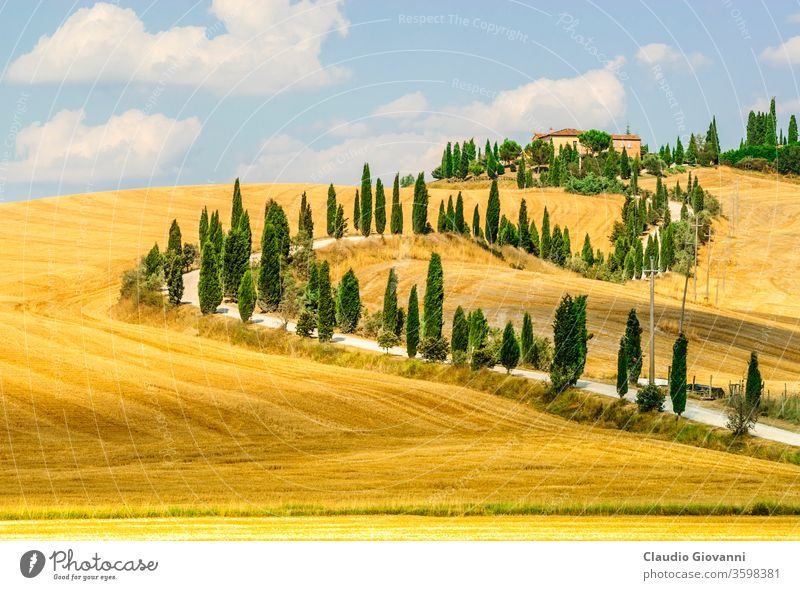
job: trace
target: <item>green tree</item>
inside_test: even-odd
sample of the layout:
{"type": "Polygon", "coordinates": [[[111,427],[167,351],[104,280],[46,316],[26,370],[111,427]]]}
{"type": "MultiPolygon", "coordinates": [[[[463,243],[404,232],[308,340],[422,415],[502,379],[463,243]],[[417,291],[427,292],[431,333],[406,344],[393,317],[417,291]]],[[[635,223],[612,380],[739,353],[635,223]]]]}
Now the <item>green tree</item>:
{"type": "Polygon", "coordinates": [[[473,236],[477,238],[481,236],[480,223],[480,219],[479,206],[480,205],[476,204],[473,213],[472,224],[472,228],[473,236]]]}
{"type": "Polygon", "coordinates": [[[427,233],[428,229],[427,211],[429,198],[427,189],[424,178],[424,173],[420,172],[417,178],[414,189],[414,196],[412,212],[412,229],[415,234],[422,234],[427,233]]]}
{"type": "Polygon", "coordinates": [[[670,374],[670,396],[672,401],[673,411],[679,416],[685,411],[687,398],[687,357],[688,341],[684,334],[681,332],[675,342],[673,347],[672,366],[670,374]]]}
{"type": "Polygon", "coordinates": [[[326,228],[328,236],[333,236],[335,232],[336,226],[337,202],[335,189],[332,183],[328,186],[326,214],[326,228]]]}
{"type": "Polygon", "coordinates": [[[182,241],[181,231],[176,219],[173,220],[169,230],[167,253],[171,252],[180,255],[182,251],[183,242],[182,241]]]}
{"type": "Polygon", "coordinates": [[[434,252],[431,256],[429,263],[424,301],[423,334],[425,339],[429,338],[438,339],[442,337],[444,292],[442,262],[439,254],[434,252]]]}
{"type": "Polygon", "coordinates": [[[697,140],[694,134],[691,133],[688,147],[686,153],[686,163],[692,165],[696,165],[698,156],[698,151],[697,140]]]}
{"type": "Polygon", "coordinates": [[[209,236],[209,219],[207,206],[204,206],[203,211],[202,209],[199,225],[199,242],[201,245],[206,243],[209,236]]]}
{"type": "Polygon", "coordinates": [[[673,158],[676,165],[682,165],[685,161],[685,155],[684,148],[681,141],[680,137],[677,137],[675,149],[673,153],[673,158]]]}
{"type": "Polygon", "coordinates": [[[620,343],[618,351],[617,366],[616,391],[620,398],[624,398],[628,391],[628,370],[627,347],[625,336],[623,335],[620,340],[620,343]]]}
{"type": "Polygon", "coordinates": [[[637,384],[641,372],[643,359],[642,358],[641,338],[642,330],[635,310],[633,307],[629,313],[626,325],[625,339],[627,347],[626,354],[628,361],[628,374],[630,383],[637,384]]]}
{"type": "Polygon", "coordinates": [[[217,258],[218,264],[221,260],[224,246],[224,233],[222,229],[222,226],[219,220],[219,212],[215,211],[212,215],[209,225],[209,239],[214,246],[217,258]]]}
{"type": "Polygon", "coordinates": [[[532,246],[530,234],[530,227],[527,212],[527,205],[525,199],[521,200],[518,218],[519,246],[527,252],[532,252],[532,246]]]}
{"type": "Polygon", "coordinates": [[[535,256],[540,256],[540,239],[539,234],[534,221],[531,221],[529,229],[529,232],[531,248],[530,253],[535,256]]]}
{"type": "Polygon", "coordinates": [[[233,228],[238,227],[241,216],[243,212],[242,196],[241,195],[239,178],[237,177],[235,181],[232,200],[231,222],[230,227],[233,228]]]}
{"type": "Polygon", "coordinates": [[[562,257],[565,263],[571,259],[572,255],[571,241],[568,228],[569,227],[565,226],[562,235],[562,257]]]}
{"type": "Polygon", "coordinates": [[[354,201],[353,225],[356,230],[360,230],[361,218],[361,200],[359,195],[359,191],[357,188],[356,191],[354,201]]]}
{"type": "Polygon", "coordinates": [[[327,261],[323,261],[318,270],[319,278],[319,300],[317,318],[317,327],[318,337],[320,342],[330,342],[333,336],[335,321],[335,304],[333,299],[330,276],[329,266],[327,261]]]}
{"type": "Polygon", "coordinates": [[[406,346],[408,357],[413,359],[416,355],[420,337],[420,329],[419,307],[417,291],[417,286],[414,285],[409,296],[407,317],[406,320],[406,346]]]}
{"type": "Polygon", "coordinates": [[[263,311],[273,311],[277,309],[281,300],[282,290],[281,255],[279,250],[278,237],[274,227],[271,223],[267,222],[263,230],[261,244],[261,255],[258,279],[258,303],[263,311]]]}
{"type": "Polygon", "coordinates": [[[444,161],[442,170],[442,174],[443,178],[451,178],[453,175],[453,158],[452,147],[451,142],[447,142],[447,144],[444,156],[444,161]]]}
{"type": "Polygon", "coordinates": [[[168,291],[168,297],[171,304],[176,306],[181,304],[184,289],[182,257],[169,252],[166,267],[166,279],[168,291]]]}
{"type": "Polygon", "coordinates": [[[145,258],[144,265],[145,263],[145,273],[147,277],[158,275],[163,266],[164,258],[161,254],[157,243],[155,243],[145,258]]]}
{"type": "Polygon", "coordinates": [[[625,147],[623,149],[620,159],[620,176],[624,179],[629,179],[631,175],[631,171],[630,160],[625,147]]]}
{"type": "Polygon", "coordinates": [[[399,172],[398,172],[395,177],[393,185],[391,211],[391,234],[399,235],[403,233],[403,220],[402,205],[400,199],[399,172]]]}
{"type": "Polygon", "coordinates": [[[611,136],[607,133],[603,131],[592,129],[582,133],[577,137],[580,143],[591,150],[593,154],[601,152],[611,147],[611,136]]]}
{"type": "Polygon", "coordinates": [[[360,317],[361,309],[361,305],[359,289],[359,283],[351,267],[344,275],[337,290],[336,309],[336,315],[337,323],[344,333],[351,333],[356,330],[360,317]]]}
{"type": "Polygon", "coordinates": [[[481,309],[479,308],[469,314],[469,326],[468,351],[472,354],[486,346],[488,337],[489,328],[488,323],[481,309]]]}
{"type": "Polygon", "coordinates": [[[383,306],[382,323],[384,330],[393,331],[396,325],[397,307],[397,294],[398,280],[394,268],[390,268],[388,279],[384,294],[383,306]]]}
{"type": "Polygon", "coordinates": [[[383,235],[386,227],[386,204],[384,187],[380,177],[376,181],[375,204],[375,227],[376,233],[383,235]]]}
{"type": "Polygon", "coordinates": [[[203,247],[200,272],[198,286],[198,291],[201,313],[206,314],[215,313],[217,308],[222,301],[222,289],[220,281],[220,275],[215,246],[209,240],[203,247]]]}
{"type": "Polygon", "coordinates": [[[519,161],[517,168],[516,181],[519,189],[526,189],[526,170],[524,158],[519,161]]]}
{"type": "Polygon", "coordinates": [[[534,338],[532,320],[530,314],[526,311],[524,314],[522,327],[520,335],[520,340],[521,362],[524,364],[529,364],[533,361],[534,345],[534,338]]]}
{"type": "Polygon", "coordinates": [[[255,307],[256,299],[256,292],[251,271],[248,269],[243,276],[239,286],[238,295],[238,306],[240,318],[244,322],[248,322],[252,316],[255,307]]]}
{"type": "Polygon", "coordinates": [[[441,200],[437,219],[437,232],[442,233],[446,232],[447,226],[447,222],[445,210],[444,206],[444,202],[445,201],[441,200]]]}
{"type": "Polygon", "coordinates": [[[451,177],[460,177],[461,149],[459,143],[455,142],[452,152],[452,156],[451,177]]]}
{"type": "Polygon", "coordinates": [[[265,218],[265,225],[268,223],[272,224],[274,230],[279,253],[284,258],[288,258],[291,242],[289,225],[287,217],[282,207],[273,200],[271,198],[266,207],[265,218]]]}
{"type": "Polygon", "coordinates": [[[557,223],[554,227],[551,238],[550,255],[550,260],[557,265],[563,266],[565,261],[564,256],[564,244],[562,232],[558,224],[557,223]]]}
{"type": "Polygon", "coordinates": [[[499,233],[500,207],[499,191],[496,178],[491,184],[487,206],[486,219],[485,236],[488,243],[492,244],[497,240],[499,233]]]}
{"type": "Polygon", "coordinates": [[[540,242],[540,255],[542,259],[550,259],[551,237],[550,232],[549,213],[547,208],[545,205],[541,227],[540,242]]]}
{"type": "Polygon", "coordinates": [[[223,260],[222,279],[224,296],[235,300],[238,296],[239,286],[243,275],[249,267],[249,254],[247,246],[247,236],[237,227],[230,231],[226,240],[224,249],[223,260]]]}
{"type": "Polygon", "coordinates": [[[464,209],[463,198],[460,190],[457,196],[454,218],[454,223],[455,231],[459,234],[464,234],[467,232],[467,228],[466,223],[464,217],[464,209]]]}
{"type": "Polygon", "coordinates": [[[553,392],[557,394],[563,391],[566,387],[576,384],[583,370],[585,364],[588,336],[586,329],[586,296],[580,296],[573,298],[567,293],[562,299],[556,311],[553,326],[554,355],[550,375],[553,392]]]}
{"type": "Polygon", "coordinates": [[[372,206],[372,189],[369,165],[365,163],[363,168],[361,186],[361,204],[360,208],[361,214],[361,218],[359,228],[363,236],[369,236],[371,232],[372,218],[373,213],[372,206]]]}
{"type": "Polygon", "coordinates": [[[591,244],[590,238],[588,233],[586,233],[581,253],[581,257],[586,264],[590,267],[593,266],[595,261],[594,256],[594,252],[593,248],[591,244]]]}
{"type": "Polygon", "coordinates": [[[509,320],[506,325],[504,330],[500,352],[500,363],[506,370],[508,375],[518,364],[520,357],[520,347],[512,324],[509,320]]]}
{"type": "Polygon", "coordinates": [[[745,395],[747,403],[753,408],[757,408],[760,404],[761,395],[763,387],[763,381],[760,372],[757,352],[753,351],[750,357],[745,388],[745,395]]]}
{"type": "Polygon", "coordinates": [[[339,204],[337,208],[334,230],[334,236],[336,240],[341,239],[345,235],[347,228],[347,220],[344,216],[344,209],[342,204],[339,204]]]}
{"type": "Polygon", "coordinates": [[[790,117],[788,129],[788,143],[793,144],[798,142],[798,129],[796,120],[795,115],[791,115],[790,117]]]}
{"type": "Polygon", "coordinates": [[[451,340],[451,347],[454,363],[461,364],[466,361],[468,347],[469,333],[469,325],[462,307],[458,306],[454,314],[453,320],[451,340]]]}

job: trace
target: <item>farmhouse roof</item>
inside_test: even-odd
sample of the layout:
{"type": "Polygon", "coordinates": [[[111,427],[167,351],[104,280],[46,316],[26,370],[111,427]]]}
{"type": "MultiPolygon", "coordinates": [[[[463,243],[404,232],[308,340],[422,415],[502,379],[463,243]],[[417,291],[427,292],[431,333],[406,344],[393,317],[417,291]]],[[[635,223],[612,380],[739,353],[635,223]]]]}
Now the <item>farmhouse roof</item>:
{"type": "Polygon", "coordinates": [[[640,136],[639,136],[635,134],[611,134],[612,139],[621,140],[631,140],[640,141],[640,136]]]}
{"type": "Polygon", "coordinates": [[[548,137],[575,136],[581,135],[582,131],[574,128],[566,128],[556,131],[551,130],[547,133],[537,133],[534,135],[534,139],[540,139],[548,137]]]}

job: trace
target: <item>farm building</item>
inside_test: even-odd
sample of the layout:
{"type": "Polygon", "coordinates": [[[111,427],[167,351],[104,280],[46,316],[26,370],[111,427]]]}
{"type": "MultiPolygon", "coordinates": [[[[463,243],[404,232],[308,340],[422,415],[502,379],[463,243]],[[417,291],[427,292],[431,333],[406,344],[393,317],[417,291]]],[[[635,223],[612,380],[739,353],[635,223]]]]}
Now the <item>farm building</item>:
{"type": "MultiPolygon", "coordinates": [[[[581,145],[579,140],[579,136],[583,131],[572,128],[567,128],[556,131],[551,129],[546,133],[535,133],[533,137],[534,141],[538,139],[551,142],[557,154],[560,148],[568,145],[583,154],[588,153],[589,149],[581,145]]],[[[627,134],[611,134],[612,144],[615,150],[620,153],[625,149],[630,158],[640,157],[641,151],[641,139],[638,135],[625,133],[627,134]]]]}

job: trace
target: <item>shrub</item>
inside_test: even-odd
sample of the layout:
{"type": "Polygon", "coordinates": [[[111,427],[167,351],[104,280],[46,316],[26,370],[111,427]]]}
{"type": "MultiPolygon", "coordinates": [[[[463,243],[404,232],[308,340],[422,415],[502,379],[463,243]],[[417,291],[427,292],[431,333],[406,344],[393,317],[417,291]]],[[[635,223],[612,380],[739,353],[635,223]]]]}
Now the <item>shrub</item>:
{"type": "Polygon", "coordinates": [[[400,338],[396,335],[394,331],[388,330],[382,328],[379,333],[377,338],[377,342],[381,348],[382,348],[388,353],[389,349],[399,344],[400,338]]]}
{"type": "Polygon", "coordinates": [[[490,368],[494,367],[497,361],[494,351],[488,347],[483,347],[473,351],[471,358],[470,366],[472,370],[478,370],[482,368],[490,368]]]}
{"type": "Polygon", "coordinates": [[[162,281],[160,277],[160,272],[148,277],[144,268],[141,266],[136,268],[125,271],[122,278],[122,282],[120,294],[122,298],[132,300],[136,305],[141,304],[153,306],[162,306],[164,301],[161,293],[162,281]]]}
{"type": "Polygon", "coordinates": [[[313,313],[307,308],[303,308],[298,319],[296,327],[296,333],[300,336],[306,338],[310,338],[317,326],[317,319],[313,313]]]}
{"type": "Polygon", "coordinates": [[[747,156],[734,164],[735,167],[740,169],[762,171],[767,171],[771,169],[771,165],[770,161],[764,158],[756,158],[747,156]]]}
{"type": "Polygon", "coordinates": [[[377,337],[381,330],[383,325],[383,316],[382,311],[375,312],[371,314],[365,311],[365,312],[361,314],[362,321],[359,330],[360,334],[368,338],[377,338],[377,337]]]}
{"type": "Polygon", "coordinates": [[[582,178],[570,176],[565,185],[565,190],[568,192],[588,195],[592,195],[602,193],[622,193],[624,189],[624,185],[619,180],[615,179],[610,180],[602,176],[598,176],[591,172],[582,178]]]}
{"type": "Polygon", "coordinates": [[[795,144],[784,147],[778,151],[776,161],[776,168],[779,173],[784,174],[796,174],[800,173],[800,145],[795,144]]]}
{"type": "Polygon", "coordinates": [[[640,412],[661,411],[663,410],[664,406],[665,395],[657,385],[649,384],[638,389],[636,397],[636,402],[640,412]]]}
{"type": "Polygon", "coordinates": [[[746,435],[755,424],[757,420],[758,414],[757,408],[753,404],[747,400],[746,396],[741,394],[733,394],[728,402],[727,418],[728,418],[726,426],[730,429],[734,436],[746,435]]]}
{"type": "Polygon", "coordinates": [[[423,339],[419,345],[419,351],[424,360],[431,362],[442,362],[446,360],[449,350],[449,344],[446,338],[442,337],[429,337],[423,339]]]}
{"type": "Polygon", "coordinates": [[[644,168],[651,174],[657,176],[661,176],[666,166],[665,162],[656,154],[648,154],[644,156],[643,164],[644,168]]]}

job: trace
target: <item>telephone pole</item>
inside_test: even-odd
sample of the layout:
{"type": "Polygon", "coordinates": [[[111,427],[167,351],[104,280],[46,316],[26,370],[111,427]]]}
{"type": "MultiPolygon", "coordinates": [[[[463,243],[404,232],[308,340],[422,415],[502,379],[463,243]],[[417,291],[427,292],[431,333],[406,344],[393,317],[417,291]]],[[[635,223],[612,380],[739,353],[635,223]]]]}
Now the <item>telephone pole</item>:
{"type": "Polygon", "coordinates": [[[707,254],[707,267],[706,290],[706,301],[710,303],[710,296],[709,292],[710,284],[711,253],[711,229],[709,226],[707,237],[708,237],[707,254]]]}
{"type": "Polygon", "coordinates": [[[697,302],[697,274],[698,252],[698,239],[699,221],[695,212],[694,227],[695,231],[694,246],[694,264],[693,283],[694,301],[697,302]]]}
{"type": "Polygon", "coordinates": [[[650,256],[650,270],[643,270],[643,274],[649,274],[650,282],[650,301],[649,344],[650,353],[649,356],[649,385],[655,385],[655,340],[654,336],[655,332],[654,317],[654,281],[656,272],[655,265],[655,257],[650,256]]]}

